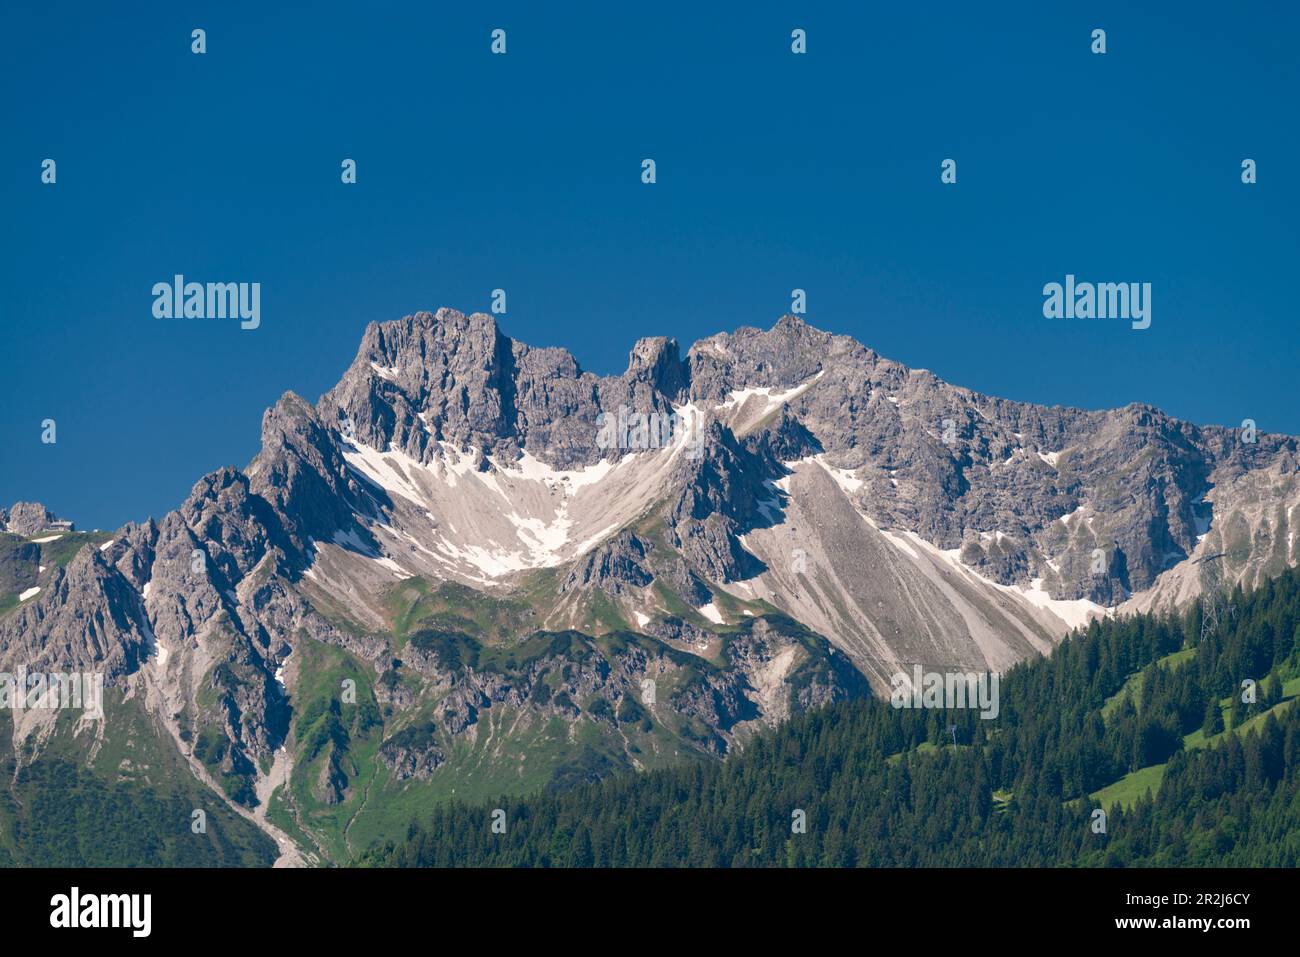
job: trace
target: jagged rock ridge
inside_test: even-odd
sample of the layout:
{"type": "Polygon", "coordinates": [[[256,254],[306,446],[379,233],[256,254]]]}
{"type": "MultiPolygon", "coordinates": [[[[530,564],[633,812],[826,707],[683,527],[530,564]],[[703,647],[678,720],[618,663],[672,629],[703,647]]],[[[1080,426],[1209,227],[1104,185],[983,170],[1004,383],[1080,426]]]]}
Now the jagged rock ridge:
{"type": "MultiPolygon", "coordinates": [[[[593,376],[562,349],[534,349],[505,337],[491,317],[444,310],[368,326],[356,357],[337,386],[313,405],[289,392],[262,418],[262,449],[246,469],[224,468],[201,479],[182,506],[159,521],[123,527],[102,547],[87,546],[0,623],[0,662],[104,671],[112,687],[147,709],[196,772],[286,844],[264,815],[271,788],[285,783],[309,833],[307,806],[360,812],[400,782],[466,781],[471,760],[534,783],[529,757],[557,752],[553,781],[735,748],[754,725],[876,686],[913,665],[1000,670],[1059,641],[1068,628],[1106,610],[1184,601],[1196,594],[1195,559],[1221,550],[1231,580],[1254,581],[1298,560],[1291,516],[1298,501],[1296,440],[1262,433],[1252,445],[1225,428],[1192,426],[1138,404],[1108,413],[1045,407],[982,396],[885,359],[858,343],[786,316],[768,331],[745,328],[698,342],[684,355],[665,337],[640,339],[622,376],[593,376]],[[576,766],[556,742],[580,729],[599,745],[576,766]],[[619,422],[617,442],[601,441],[602,423],[619,422]]],[[[346,855],[318,833],[306,854],[346,855]]],[[[8,575],[17,584],[32,556],[14,551],[8,575]]],[[[24,506],[21,529],[53,519],[24,506]]]]}

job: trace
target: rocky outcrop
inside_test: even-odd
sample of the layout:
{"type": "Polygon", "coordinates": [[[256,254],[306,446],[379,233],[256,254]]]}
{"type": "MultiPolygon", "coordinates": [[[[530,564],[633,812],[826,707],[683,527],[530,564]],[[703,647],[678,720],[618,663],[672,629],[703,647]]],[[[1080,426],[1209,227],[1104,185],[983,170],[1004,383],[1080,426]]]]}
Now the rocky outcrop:
{"type": "Polygon", "coordinates": [[[380,759],[398,780],[428,780],[437,769],[445,763],[446,757],[438,742],[436,725],[427,723],[402,730],[384,741],[380,749],[380,759]]]}
{"type": "Polygon", "coordinates": [[[108,564],[95,548],[86,545],[65,568],[55,569],[49,583],[36,601],[25,603],[11,615],[0,620],[0,659],[6,671],[102,673],[109,685],[138,668],[150,645],[150,626],[140,596],[120,572],[108,564]]]}
{"type": "Polygon", "coordinates": [[[7,510],[0,510],[0,530],[23,536],[32,536],[50,527],[58,518],[54,513],[39,503],[19,502],[7,510]]]}
{"type": "Polygon", "coordinates": [[[654,579],[647,562],[647,546],[631,531],[625,530],[594,548],[579,560],[561,583],[560,590],[562,594],[591,587],[597,588],[613,597],[622,594],[630,587],[645,587],[654,579]]]}
{"type": "Polygon", "coordinates": [[[763,519],[759,506],[768,495],[765,483],[776,474],[773,463],[756,455],[737,442],[730,430],[714,420],[704,437],[702,454],[697,458],[684,457],[679,463],[674,480],[676,500],[668,512],[668,522],[674,536],[673,544],[682,554],[691,568],[705,580],[728,582],[751,577],[762,572],[762,564],[739,544],[738,534],[763,519]]]}
{"type": "Polygon", "coordinates": [[[0,596],[22,593],[35,585],[39,574],[40,547],[36,544],[26,542],[13,536],[0,534],[0,596]]]}
{"type": "Polygon", "coordinates": [[[301,759],[298,781],[322,806],[340,808],[357,797],[355,756],[327,735],[318,755],[293,738],[306,648],[326,647],[347,655],[355,678],[373,674],[378,759],[397,781],[426,781],[478,745],[527,727],[596,728],[607,750],[573,773],[637,764],[635,737],[656,750],[729,754],[755,727],[868,690],[864,673],[880,687],[902,661],[998,671],[1059,641],[1079,610],[1185,603],[1197,594],[1193,559],[1221,553],[1229,581],[1258,582],[1299,559],[1300,451],[1294,438],[1191,425],[1139,404],[1108,412],[1043,407],[982,396],[883,358],[860,344],[786,316],[768,330],[744,328],[697,342],[683,358],[675,341],[657,336],[637,341],[621,376],[585,373],[567,351],[511,341],[490,316],[442,310],[370,325],[344,378],[314,405],[288,392],[262,418],[262,448],[247,468],[223,467],[200,479],[182,505],[159,520],[124,526],[105,547],[86,546],[65,566],[39,572],[40,550],[23,541],[57,519],[41,506],[23,502],[1,515],[0,597],[43,586],[0,619],[0,667],[96,672],[144,699],[199,772],[242,806],[271,791],[267,768],[301,759]],[[694,415],[700,429],[632,448],[600,441],[599,417],[694,415]]]}

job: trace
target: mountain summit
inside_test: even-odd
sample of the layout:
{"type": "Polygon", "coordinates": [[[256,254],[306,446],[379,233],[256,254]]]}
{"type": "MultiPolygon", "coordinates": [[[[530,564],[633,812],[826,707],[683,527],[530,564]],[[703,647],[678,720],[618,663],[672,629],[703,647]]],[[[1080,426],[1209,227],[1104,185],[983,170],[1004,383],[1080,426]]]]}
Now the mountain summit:
{"type": "Polygon", "coordinates": [[[113,705],[104,721],[66,728],[47,712],[14,719],[14,740],[48,742],[67,732],[93,765],[125,727],[146,735],[244,822],[276,840],[283,863],[345,859],[384,835],[385,808],[425,800],[565,786],[615,771],[727,754],[759,727],[831,701],[888,690],[891,675],[916,668],[1002,671],[1098,616],[1185,603],[1199,593],[1211,562],[1226,582],[1254,583],[1300,561],[1294,532],[1298,455],[1295,438],[1191,425],[1139,404],[1108,412],[1037,406],[975,394],[786,315],[767,331],[747,327],[698,341],[682,356],[674,339],[640,339],[622,376],[585,373],[565,349],[531,347],[505,336],[490,316],[444,309],[368,326],[343,379],[314,405],[288,392],[262,417],[262,449],[245,469],[226,467],[200,479],[181,507],[161,518],[57,549],[36,541],[27,506],[0,551],[0,581],[25,582],[0,602],[0,662],[6,670],[103,671],[113,705]]]}

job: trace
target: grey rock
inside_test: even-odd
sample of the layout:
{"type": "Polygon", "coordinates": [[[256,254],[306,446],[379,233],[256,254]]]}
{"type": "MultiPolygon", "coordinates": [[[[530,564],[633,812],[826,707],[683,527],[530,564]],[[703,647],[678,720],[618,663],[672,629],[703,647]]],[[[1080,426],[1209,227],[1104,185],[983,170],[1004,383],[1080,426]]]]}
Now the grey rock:
{"type": "Polygon", "coordinates": [[[6,511],[0,512],[0,528],[15,534],[26,536],[32,536],[51,527],[59,519],[56,515],[40,503],[26,502],[18,502],[6,511]]]}
{"type": "MultiPolygon", "coordinates": [[[[1003,586],[1039,581],[1051,597],[1110,604],[1161,593],[1172,570],[1200,547],[1230,554],[1233,581],[1257,582],[1300,559],[1290,507],[1296,501],[1300,449],[1295,438],[1262,433],[1253,445],[1229,429],[1185,423],[1138,404],[1109,412],[1047,407],[979,395],[880,356],[859,343],[785,316],[770,329],[743,328],[697,342],[681,357],[677,343],[662,336],[639,339],[617,377],[585,373],[566,350],[531,348],[504,335],[490,316],[445,310],[370,325],[351,366],[317,405],[288,392],[262,418],[262,448],[247,468],[223,467],[200,479],[182,505],[157,521],[126,525],[103,551],[86,546],[66,568],[51,571],[41,593],[0,619],[0,664],[9,670],[104,670],[111,683],[144,685],[160,720],[212,744],[207,769],[244,803],[281,746],[291,750],[295,697],[273,678],[311,642],[342,648],[374,669],[376,700],[386,709],[381,761],[400,780],[423,780],[439,772],[462,738],[505,723],[483,722],[507,710],[534,720],[589,721],[610,732],[644,721],[675,734],[674,744],[723,755],[787,714],[870,692],[864,674],[879,685],[900,660],[1002,669],[1062,637],[1020,608],[1007,612],[1005,594],[951,566],[951,555],[901,557],[919,543],[957,552],[967,569],[1003,586]],[[411,570],[382,534],[395,515],[423,523],[425,513],[369,482],[347,463],[363,447],[438,466],[446,445],[475,455],[475,469],[495,479],[525,451],[556,470],[621,461],[627,449],[601,448],[596,440],[600,416],[621,411],[667,414],[691,402],[706,418],[699,456],[664,451],[663,470],[636,487],[641,498],[582,554],[485,584],[448,562],[445,578],[489,610],[540,591],[561,599],[550,621],[522,619],[482,632],[468,612],[436,636],[400,647],[384,599],[411,570]],[[636,633],[567,629],[584,613],[584,602],[655,612],[636,633]],[[714,628],[704,617],[657,605],[661,591],[695,608],[751,593],[748,617],[714,628]],[[643,680],[666,681],[675,690],[651,709],[638,703],[643,680]],[[158,645],[170,649],[167,667],[141,673],[158,645]],[[768,551],[744,544],[772,535],[768,551]]],[[[308,782],[321,802],[346,801],[355,768],[333,749],[308,782]]],[[[0,593],[31,587],[32,545],[0,546],[0,593]]],[[[22,502],[0,515],[4,528],[29,537],[58,520],[42,506],[22,502]]],[[[479,544],[452,538],[449,521],[408,546],[431,553],[479,544]]],[[[417,571],[435,585],[437,556],[417,571]]]]}
{"type": "Polygon", "coordinates": [[[594,586],[612,597],[622,594],[630,587],[643,587],[652,583],[653,575],[647,564],[647,546],[631,531],[625,530],[597,546],[577,561],[560,586],[561,594],[594,586]]]}
{"type": "Polygon", "coordinates": [[[445,763],[447,757],[437,741],[437,726],[433,724],[424,724],[407,728],[384,741],[380,749],[380,759],[397,780],[428,780],[437,769],[445,763]]]}
{"type": "Polygon", "coordinates": [[[29,672],[103,673],[107,686],[137,669],[148,647],[149,624],[138,593],[115,568],[107,564],[93,547],[85,545],[66,567],[55,569],[49,582],[38,597],[0,621],[0,660],[11,673],[24,666],[29,672]]]}

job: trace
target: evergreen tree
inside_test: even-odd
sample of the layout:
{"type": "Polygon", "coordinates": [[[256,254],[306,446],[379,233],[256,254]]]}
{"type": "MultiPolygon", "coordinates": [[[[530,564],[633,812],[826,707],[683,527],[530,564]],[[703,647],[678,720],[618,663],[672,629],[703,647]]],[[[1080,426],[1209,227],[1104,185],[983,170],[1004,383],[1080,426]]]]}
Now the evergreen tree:
{"type": "MultiPolygon", "coordinates": [[[[1048,658],[1019,663],[1002,676],[999,718],[986,722],[967,709],[895,709],[879,700],[843,702],[801,715],[759,736],[725,762],[675,766],[513,800],[510,835],[487,841],[481,823],[499,801],[476,806],[456,802],[437,806],[409,829],[404,839],[372,850],[361,863],[390,866],[672,866],[1161,866],[1294,867],[1300,864],[1300,705],[1280,706],[1282,680],[1300,672],[1300,571],[1291,571],[1236,600],[1239,614],[1206,640],[1183,631],[1186,619],[1148,615],[1095,622],[1063,641],[1048,658]],[[1164,767],[1160,784],[1126,804],[1109,802],[1107,834],[1094,834],[1089,825],[1101,791],[1134,770],[1164,767]],[[1262,675],[1260,708],[1271,708],[1267,718],[1242,730],[1241,675],[1262,675]],[[951,726],[958,728],[958,748],[944,732],[938,748],[920,747],[951,726]],[[1225,734],[1220,700],[1229,695],[1231,733],[1225,734]],[[806,814],[806,831],[791,831],[793,810],[806,814]],[[1184,741],[1198,729],[1214,744],[1184,741]],[[1187,647],[1194,655],[1169,657],[1187,647]]],[[[43,837],[56,847],[66,835],[56,828],[43,837]]],[[[21,780],[34,769],[9,770],[21,780]]]]}
{"type": "Polygon", "coordinates": [[[1224,722],[1221,707],[1217,698],[1212,698],[1207,702],[1202,730],[1207,739],[1222,732],[1224,728],[1224,722]]]}

